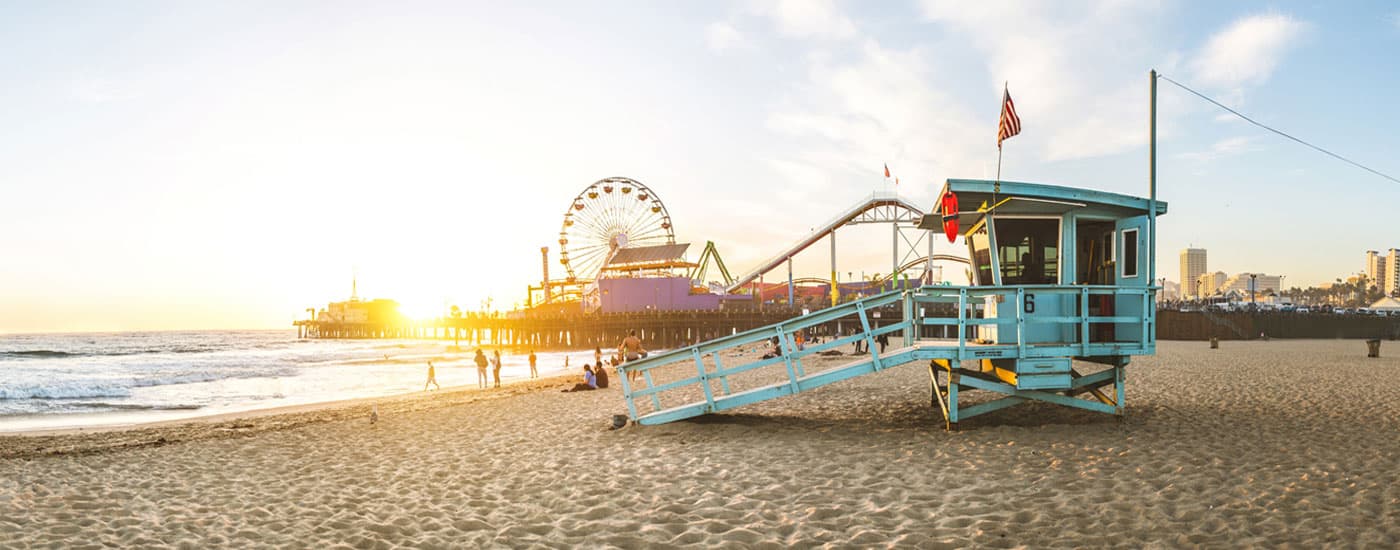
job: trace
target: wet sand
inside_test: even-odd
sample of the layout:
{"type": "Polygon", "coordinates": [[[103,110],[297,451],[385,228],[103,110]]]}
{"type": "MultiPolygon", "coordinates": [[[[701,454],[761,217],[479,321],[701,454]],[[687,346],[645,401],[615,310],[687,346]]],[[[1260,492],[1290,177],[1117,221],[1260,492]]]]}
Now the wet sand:
{"type": "Polygon", "coordinates": [[[1020,406],[963,422],[959,432],[945,432],[940,413],[929,408],[928,375],[921,365],[907,365],[794,396],[688,422],[610,431],[611,415],[625,411],[619,388],[561,395],[564,379],[522,383],[494,392],[462,391],[364,401],[117,431],[0,437],[0,547],[109,545],[130,546],[442,547],[521,546],[841,546],[990,547],[1099,546],[1396,546],[1400,535],[1400,344],[1385,342],[1380,359],[1366,359],[1362,341],[1223,342],[1217,351],[1202,342],[1162,342],[1157,355],[1130,366],[1126,419],[1042,405],[1020,406]],[[368,423],[370,405],[379,405],[380,422],[368,423]]]}

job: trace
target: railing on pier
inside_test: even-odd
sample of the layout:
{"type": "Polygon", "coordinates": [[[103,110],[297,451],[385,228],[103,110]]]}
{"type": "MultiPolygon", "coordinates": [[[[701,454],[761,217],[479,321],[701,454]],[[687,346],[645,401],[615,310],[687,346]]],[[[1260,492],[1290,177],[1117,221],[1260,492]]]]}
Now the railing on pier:
{"type": "Polygon", "coordinates": [[[893,291],[847,303],[782,322],[674,350],[620,366],[619,370],[629,415],[641,424],[658,424],[729,409],[792,394],[918,360],[941,359],[953,361],[1006,358],[1067,357],[1117,357],[1152,353],[1155,349],[1154,310],[1151,306],[1156,289],[1103,286],[1030,285],[991,287],[926,287],[905,291],[893,291]],[[867,351],[856,355],[849,362],[824,368],[803,363],[804,358],[861,341],[867,351]],[[1077,303],[1077,311],[1069,314],[1038,315],[1026,312],[1027,298],[1031,296],[1055,296],[1062,307],[1077,303]],[[1142,305],[1134,314],[1091,315],[1090,301],[1096,297],[1142,305]],[[1027,337],[1028,326],[1067,325],[1074,327],[1066,341],[1046,341],[1027,337]],[[984,302],[990,298],[1015,307],[1012,315],[988,317],[984,302]],[[1000,331],[995,341],[978,340],[975,327],[1008,325],[1015,329],[1000,331]],[[823,341],[800,346],[796,335],[809,332],[831,335],[823,341]],[[1114,339],[1094,338],[1093,325],[1115,325],[1114,339]],[[902,345],[888,350],[876,343],[902,332],[902,345]],[[932,327],[945,327],[941,338],[931,337],[932,327]],[[635,388],[628,374],[637,375],[644,384],[635,388]],[[752,357],[760,351],[769,352],[760,357],[752,357]]]}

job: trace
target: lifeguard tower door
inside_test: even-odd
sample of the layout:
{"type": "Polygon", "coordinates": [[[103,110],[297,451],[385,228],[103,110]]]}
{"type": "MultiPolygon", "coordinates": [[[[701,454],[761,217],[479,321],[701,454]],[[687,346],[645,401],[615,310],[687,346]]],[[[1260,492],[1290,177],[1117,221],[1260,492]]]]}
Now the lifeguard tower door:
{"type": "MultiPolygon", "coordinates": [[[[1147,275],[1145,254],[1147,249],[1146,216],[1129,217],[1115,221],[1115,243],[1117,250],[1115,284],[1120,287],[1147,287],[1151,285],[1147,275]]],[[[1121,294],[1115,297],[1114,316],[1122,317],[1140,317],[1144,312],[1144,302],[1139,295],[1121,294]]],[[[1138,323],[1115,323],[1114,328],[1114,342],[1142,342],[1142,326],[1138,323]]]]}

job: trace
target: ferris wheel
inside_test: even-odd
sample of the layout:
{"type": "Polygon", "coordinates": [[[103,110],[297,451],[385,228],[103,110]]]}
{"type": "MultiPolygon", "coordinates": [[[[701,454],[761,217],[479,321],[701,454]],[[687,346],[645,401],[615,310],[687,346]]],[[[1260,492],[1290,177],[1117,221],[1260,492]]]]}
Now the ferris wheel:
{"type": "Polygon", "coordinates": [[[620,248],[659,245],[676,243],[668,210],[653,191],[640,182],[626,177],[613,177],[599,180],[586,187],[571,203],[565,212],[559,238],[560,262],[566,269],[570,280],[594,280],[607,260],[620,248]]]}

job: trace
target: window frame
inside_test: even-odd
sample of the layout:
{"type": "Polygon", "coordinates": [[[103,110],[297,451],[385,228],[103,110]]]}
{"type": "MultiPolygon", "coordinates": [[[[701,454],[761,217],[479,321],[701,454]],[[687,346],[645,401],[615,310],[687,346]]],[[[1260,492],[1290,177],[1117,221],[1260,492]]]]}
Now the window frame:
{"type": "Polygon", "coordinates": [[[1135,254],[1132,262],[1133,274],[1129,276],[1127,273],[1128,261],[1118,261],[1120,268],[1119,279],[1134,279],[1139,278],[1141,270],[1139,266],[1140,260],[1142,253],[1139,238],[1141,234],[1141,228],[1137,227],[1130,227],[1120,230],[1121,238],[1119,244],[1123,251],[1123,255],[1126,259],[1128,236],[1130,232],[1134,234],[1133,241],[1135,245],[1134,250],[1135,254]]]}
{"type": "MultiPolygon", "coordinates": [[[[1022,219],[1052,219],[1057,221],[1056,237],[1057,241],[1057,252],[1055,282],[1049,284],[1058,285],[1063,284],[1064,254],[1064,215],[1000,215],[995,217],[990,225],[995,225],[996,220],[1003,219],[1015,220],[1022,219]]],[[[997,250],[1001,245],[1000,241],[995,239],[998,235],[993,231],[990,236],[994,237],[991,256],[996,260],[994,271],[994,275],[997,279],[999,287],[1001,285],[1001,276],[1000,255],[997,250]]],[[[1037,286],[1021,284],[1013,286],[1037,286]]]]}
{"type": "Polygon", "coordinates": [[[973,279],[968,283],[973,286],[1000,286],[999,263],[995,250],[996,236],[993,224],[989,222],[990,214],[979,219],[964,235],[965,244],[968,248],[969,256],[969,265],[972,269],[973,279]],[[991,281],[982,281],[980,271],[977,266],[976,251],[973,241],[976,233],[982,230],[987,230],[988,250],[988,263],[991,281]]]}

